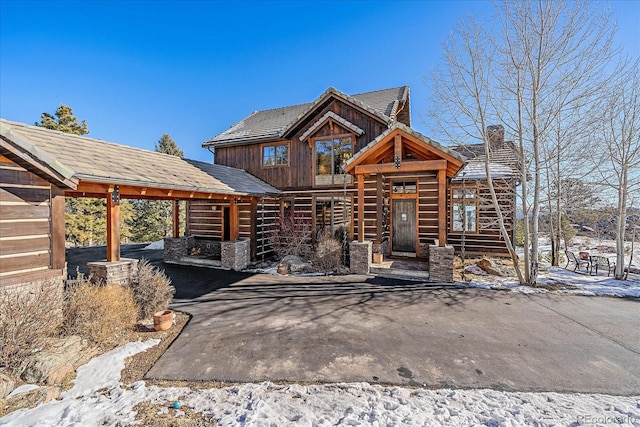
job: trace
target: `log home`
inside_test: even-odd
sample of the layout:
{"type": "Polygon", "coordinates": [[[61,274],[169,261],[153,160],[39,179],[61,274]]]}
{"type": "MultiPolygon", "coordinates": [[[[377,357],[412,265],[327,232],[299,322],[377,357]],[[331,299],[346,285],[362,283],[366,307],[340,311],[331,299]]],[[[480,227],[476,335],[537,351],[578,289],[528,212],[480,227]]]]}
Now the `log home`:
{"type": "MultiPolygon", "coordinates": [[[[349,96],[331,87],[311,103],[254,112],[218,135],[204,142],[203,147],[214,151],[214,163],[244,170],[282,191],[279,197],[262,201],[256,212],[260,224],[254,237],[260,240],[258,254],[269,253],[264,237],[275,231],[273,224],[285,212],[306,218],[313,226],[312,239],[324,231],[362,244],[372,242],[367,250],[394,257],[429,259],[431,250],[452,244],[460,251],[462,233],[466,235],[465,245],[467,252],[504,254],[506,249],[495,222],[495,211],[482,203],[486,180],[478,169],[483,162],[482,154],[476,146],[445,147],[411,128],[410,89],[406,86],[349,96]],[[465,196],[461,196],[461,186],[466,184],[465,196]]],[[[224,240],[224,210],[216,211],[199,203],[188,206],[188,219],[191,234],[224,240]]],[[[515,185],[516,168],[508,163],[517,157],[513,145],[502,142],[498,151],[504,161],[492,163],[491,170],[509,177],[509,185],[515,185]]],[[[513,230],[513,199],[507,201],[509,232],[513,230]]],[[[353,270],[354,258],[352,253],[351,265],[353,270]]],[[[512,196],[513,190],[504,190],[512,196]]]]}

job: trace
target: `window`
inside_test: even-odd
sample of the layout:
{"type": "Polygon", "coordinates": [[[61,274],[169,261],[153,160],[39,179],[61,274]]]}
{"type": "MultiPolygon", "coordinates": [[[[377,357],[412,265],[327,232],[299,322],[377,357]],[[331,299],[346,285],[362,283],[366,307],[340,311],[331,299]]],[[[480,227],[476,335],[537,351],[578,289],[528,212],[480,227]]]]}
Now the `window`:
{"type": "Polygon", "coordinates": [[[289,164],[288,157],[288,144],[284,143],[286,144],[263,146],[262,153],[262,163],[263,167],[281,166],[285,166],[289,164]]]}
{"type": "Polygon", "coordinates": [[[328,196],[324,197],[314,197],[314,220],[316,240],[323,233],[329,233],[339,240],[344,242],[344,238],[350,240],[352,235],[352,201],[351,197],[337,196],[328,196]]]}
{"type": "Polygon", "coordinates": [[[417,188],[416,181],[403,181],[399,182],[393,182],[392,189],[393,194],[413,194],[417,193],[417,188]]]}
{"type": "Polygon", "coordinates": [[[315,185],[331,185],[336,184],[351,183],[351,175],[343,173],[341,167],[347,160],[351,158],[353,151],[353,145],[351,136],[326,139],[319,139],[315,141],[315,185]]]}
{"type": "Polygon", "coordinates": [[[478,208],[477,187],[467,187],[463,190],[461,186],[452,188],[451,220],[452,224],[452,231],[460,232],[464,230],[466,232],[478,232],[477,222],[478,224],[478,208]]]}

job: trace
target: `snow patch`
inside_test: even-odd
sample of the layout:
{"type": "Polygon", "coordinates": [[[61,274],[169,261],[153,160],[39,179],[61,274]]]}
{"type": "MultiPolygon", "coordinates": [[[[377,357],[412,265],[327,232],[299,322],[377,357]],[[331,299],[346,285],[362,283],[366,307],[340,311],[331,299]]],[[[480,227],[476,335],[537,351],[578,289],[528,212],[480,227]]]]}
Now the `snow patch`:
{"type": "Polygon", "coordinates": [[[153,250],[164,249],[164,240],[160,240],[151,243],[143,248],[143,250],[153,250]]]}

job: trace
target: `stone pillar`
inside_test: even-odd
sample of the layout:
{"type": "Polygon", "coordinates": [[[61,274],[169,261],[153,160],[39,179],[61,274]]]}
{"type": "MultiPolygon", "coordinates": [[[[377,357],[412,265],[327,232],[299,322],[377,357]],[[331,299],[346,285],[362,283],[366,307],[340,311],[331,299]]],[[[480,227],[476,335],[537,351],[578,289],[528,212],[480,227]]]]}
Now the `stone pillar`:
{"type": "Polygon", "coordinates": [[[350,270],[352,274],[369,274],[369,268],[371,264],[372,256],[372,241],[367,241],[361,242],[355,241],[350,242],[350,270]]]}
{"type": "Polygon", "coordinates": [[[453,282],[453,270],[454,250],[453,246],[448,246],[442,247],[434,245],[429,245],[429,277],[430,281],[447,282],[453,282]]]}
{"type": "Polygon", "coordinates": [[[93,282],[102,282],[108,285],[129,285],[132,279],[137,273],[139,260],[123,258],[120,261],[110,262],[105,261],[88,263],[89,274],[93,282]]]}
{"type": "Polygon", "coordinates": [[[192,236],[182,236],[184,237],[172,238],[164,238],[164,244],[163,257],[165,262],[179,262],[181,258],[188,256],[190,251],[195,245],[195,238],[192,236]]]}
{"type": "Polygon", "coordinates": [[[237,240],[221,242],[221,266],[225,269],[230,269],[238,271],[243,270],[249,265],[250,261],[251,242],[249,238],[245,238],[237,240]]]}

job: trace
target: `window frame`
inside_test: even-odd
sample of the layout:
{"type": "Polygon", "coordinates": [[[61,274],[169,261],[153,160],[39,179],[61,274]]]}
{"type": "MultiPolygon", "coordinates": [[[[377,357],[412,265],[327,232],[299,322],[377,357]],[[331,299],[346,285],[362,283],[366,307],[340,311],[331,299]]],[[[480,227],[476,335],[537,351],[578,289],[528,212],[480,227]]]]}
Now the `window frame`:
{"type": "MultiPolygon", "coordinates": [[[[328,193],[330,194],[314,195],[312,198],[312,239],[315,245],[317,241],[317,234],[319,230],[317,230],[317,216],[316,207],[318,199],[328,198],[349,200],[350,205],[350,210],[349,225],[347,231],[350,242],[354,237],[354,223],[355,219],[354,214],[354,197],[351,193],[346,195],[335,193],[328,193]]],[[[334,219],[334,203],[332,203],[331,209],[332,209],[331,215],[334,219]]],[[[331,232],[335,234],[335,227],[331,232]]]]}
{"type": "MultiPolygon", "coordinates": [[[[317,158],[316,143],[318,142],[346,138],[350,138],[351,142],[351,157],[355,156],[356,135],[353,133],[342,133],[344,134],[328,135],[315,137],[310,139],[311,143],[312,157],[312,187],[320,187],[324,188],[344,185],[344,182],[336,182],[335,176],[347,176],[349,177],[346,184],[353,184],[353,177],[349,173],[340,174],[336,174],[332,172],[331,176],[332,183],[328,184],[316,184],[317,168],[317,158]]],[[[333,159],[333,152],[332,157],[333,159]]]]}
{"type": "Polygon", "coordinates": [[[290,161],[291,145],[289,141],[280,141],[280,142],[261,144],[260,148],[261,158],[261,168],[265,169],[290,167],[290,161]],[[280,164],[277,163],[278,159],[277,150],[278,147],[284,147],[287,146],[287,152],[286,163],[280,164]],[[274,159],[274,164],[270,165],[265,163],[265,149],[269,148],[273,147],[274,151],[273,155],[274,159]]]}
{"type": "MultiPolygon", "coordinates": [[[[456,184],[451,186],[450,193],[450,233],[480,234],[480,217],[479,194],[479,185],[472,183],[468,185],[466,183],[464,187],[465,193],[461,197],[455,195],[457,191],[462,191],[462,184],[456,184]],[[464,221],[462,229],[457,230],[455,227],[456,222],[454,218],[454,207],[459,204],[462,208],[463,202],[465,207],[472,206],[475,208],[475,230],[464,230],[464,221]],[[474,190],[474,193],[473,197],[466,197],[466,193],[470,190],[474,190]]],[[[464,219],[466,219],[467,215],[464,215],[464,219]]]]}

